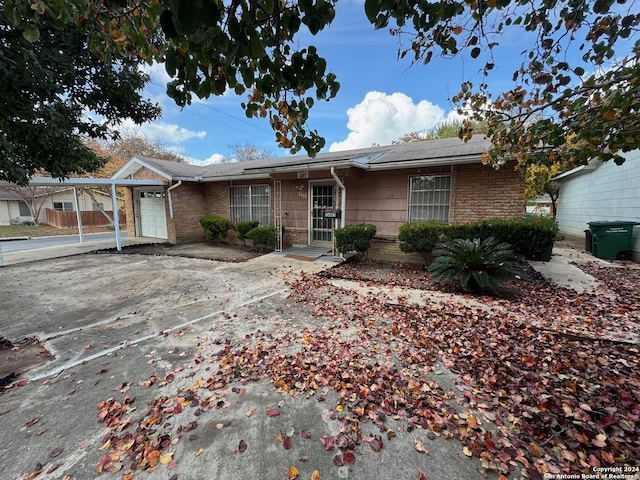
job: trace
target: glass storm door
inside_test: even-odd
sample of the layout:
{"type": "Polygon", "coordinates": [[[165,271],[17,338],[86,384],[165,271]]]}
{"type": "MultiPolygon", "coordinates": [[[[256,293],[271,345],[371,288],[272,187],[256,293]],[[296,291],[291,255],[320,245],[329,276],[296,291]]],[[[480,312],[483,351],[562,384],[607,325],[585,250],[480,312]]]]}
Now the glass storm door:
{"type": "Polygon", "coordinates": [[[324,245],[331,244],[333,240],[333,236],[334,220],[330,218],[325,219],[323,216],[323,210],[327,208],[334,208],[334,183],[317,183],[311,185],[311,229],[310,244],[324,245]]]}

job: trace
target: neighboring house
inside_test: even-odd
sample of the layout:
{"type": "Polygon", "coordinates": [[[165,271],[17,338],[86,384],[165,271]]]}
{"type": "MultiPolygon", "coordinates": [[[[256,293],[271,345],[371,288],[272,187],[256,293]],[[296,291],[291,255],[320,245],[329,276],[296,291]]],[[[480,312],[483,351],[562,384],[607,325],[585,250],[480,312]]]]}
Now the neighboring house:
{"type": "MultiPolygon", "coordinates": [[[[584,238],[584,231],[590,228],[588,222],[599,221],[629,221],[640,222],[640,149],[624,154],[626,160],[624,164],[619,166],[612,162],[602,162],[595,160],[586,165],[578,167],[556,177],[555,180],[561,182],[558,204],[557,219],[560,232],[566,235],[584,238]]],[[[635,260],[640,260],[640,227],[636,226],[633,231],[632,248],[635,260]]]]}
{"type": "MultiPolygon", "coordinates": [[[[13,223],[32,221],[31,213],[28,206],[20,195],[13,188],[0,188],[0,225],[9,225],[13,223]]],[[[64,188],[57,191],[45,199],[38,218],[38,223],[43,224],[47,223],[47,209],[62,211],[75,211],[74,193],[73,188],[64,188]]],[[[79,194],[78,203],[81,211],[96,211],[100,209],[87,194],[79,194]]],[[[112,203],[109,195],[94,189],[93,195],[104,210],[112,211],[112,203]]],[[[49,194],[47,187],[37,187],[35,196],[39,199],[49,194]]],[[[31,189],[18,187],[22,189],[27,196],[31,195],[31,189]]],[[[124,201],[119,199],[119,204],[124,208],[124,201]]]]}
{"type": "Polygon", "coordinates": [[[553,216],[552,208],[552,204],[551,197],[547,194],[539,197],[534,200],[528,201],[526,207],[526,213],[534,215],[549,216],[553,216]]]}
{"type": "Polygon", "coordinates": [[[522,216],[524,208],[524,179],[510,164],[498,170],[481,164],[481,155],[490,145],[488,140],[477,137],[466,143],[454,138],[319,154],[314,158],[300,156],[211,165],[202,167],[147,158],[132,158],[112,178],[153,179],[166,180],[165,188],[127,188],[125,196],[129,236],[146,236],[166,239],[173,244],[205,240],[198,220],[202,215],[215,214],[237,221],[258,220],[263,226],[280,220],[285,229],[285,245],[330,245],[333,239],[333,228],[340,226],[341,221],[323,217],[325,209],[339,209],[346,224],[371,223],[377,227],[376,250],[398,253],[397,238],[399,228],[404,222],[437,219],[449,222],[465,222],[486,218],[522,216]]]}

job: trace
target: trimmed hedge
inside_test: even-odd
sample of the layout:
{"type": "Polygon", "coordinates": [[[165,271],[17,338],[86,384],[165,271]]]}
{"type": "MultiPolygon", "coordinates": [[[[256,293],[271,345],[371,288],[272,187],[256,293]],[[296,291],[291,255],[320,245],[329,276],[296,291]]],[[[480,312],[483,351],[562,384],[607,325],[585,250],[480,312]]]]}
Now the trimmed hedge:
{"type": "Polygon", "coordinates": [[[398,238],[400,242],[400,250],[406,253],[417,253],[425,256],[429,256],[436,245],[445,235],[445,230],[451,226],[441,221],[431,220],[422,222],[407,222],[400,226],[398,238]]]}
{"type": "Polygon", "coordinates": [[[240,239],[246,246],[247,233],[252,230],[258,227],[259,223],[258,221],[239,221],[234,224],[234,230],[236,231],[238,239],[240,239]]]}
{"type": "MultiPolygon", "coordinates": [[[[252,240],[254,246],[261,249],[267,249],[274,250],[276,246],[276,228],[272,225],[268,225],[255,228],[246,233],[246,237],[252,240]]],[[[284,238],[285,231],[284,227],[281,227],[282,231],[282,235],[284,238]]]]}
{"type": "Polygon", "coordinates": [[[472,240],[476,239],[484,240],[493,236],[501,242],[509,243],[517,254],[530,258],[536,254],[552,247],[558,232],[558,227],[555,219],[548,217],[525,217],[523,218],[480,220],[469,224],[448,224],[438,221],[416,222],[409,222],[402,225],[399,232],[400,248],[404,253],[417,253],[425,256],[430,256],[437,243],[459,238],[472,240]]]}
{"type": "Polygon", "coordinates": [[[334,229],[335,241],[335,246],[337,251],[343,254],[352,251],[356,251],[360,257],[364,256],[371,245],[371,241],[375,236],[377,229],[375,225],[362,223],[364,224],[347,225],[343,228],[334,229]]]}
{"type": "Polygon", "coordinates": [[[228,219],[218,216],[210,215],[201,217],[199,221],[204,230],[207,241],[215,243],[219,243],[222,239],[226,238],[229,230],[233,229],[233,223],[228,219]]]}

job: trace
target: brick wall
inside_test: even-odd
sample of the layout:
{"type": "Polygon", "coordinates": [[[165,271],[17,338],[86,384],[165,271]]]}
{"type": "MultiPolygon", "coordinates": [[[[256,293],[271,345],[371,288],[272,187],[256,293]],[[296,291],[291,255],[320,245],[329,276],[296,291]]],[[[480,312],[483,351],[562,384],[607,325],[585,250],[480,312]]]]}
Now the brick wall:
{"type": "Polygon", "coordinates": [[[525,183],[520,171],[513,170],[515,163],[509,163],[497,170],[479,163],[477,164],[455,165],[452,178],[452,192],[450,216],[450,223],[464,223],[487,218],[508,218],[521,216],[524,211],[524,191],[525,183]]]}
{"type": "Polygon", "coordinates": [[[397,262],[416,263],[420,264],[425,262],[422,256],[414,254],[408,254],[401,251],[399,247],[399,243],[397,237],[389,236],[390,237],[377,237],[371,242],[371,246],[368,252],[368,257],[377,260],[397,262]]]}
{"type": "Polygon", "coordinates": [[[170,193],[173,207],[173,219],[169,218],[167,225],[169,242],[177,244],[186,243],[201,242],[205,240],[204,232],[199,222],[199,218],[207,214],[205,200],[206,185],[193,182],[183,182],[181,185],[175,188],[170,193]]]}
{"type": "Polygon", "coordinates": [[[308,245],[308,230],[304,228],[288,227],[285,226],[285,231],[284,242],[283,242],[285,246],[296,245],[308,245]]]}
{"type": "Polygon", "coordinates": [[[204,192],[204,200],[206,212],[207,215],[217,215],[228,219],[230,215],[230,190],[228,182],[220,182],[218,183],[209,183],[204,185],[205,189],[204,192]]]}
{"type": "Polygon", "coordinates": [[[133,189],[133,187],[124,187],[125,213],[128,220],[126,226],[126,232],[129,237],[136,237],[136,226],[135,224],[136,220],[134,214],[133,189]]]}

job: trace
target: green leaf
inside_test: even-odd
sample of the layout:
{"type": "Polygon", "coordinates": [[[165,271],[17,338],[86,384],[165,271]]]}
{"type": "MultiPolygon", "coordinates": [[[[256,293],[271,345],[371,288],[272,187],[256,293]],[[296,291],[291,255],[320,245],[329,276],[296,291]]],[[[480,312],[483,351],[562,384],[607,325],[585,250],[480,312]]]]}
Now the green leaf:
{"type": "Polygon", "coordinates": [[[33,43],[38,40],[40,36],[40,32],[38,28],[32,24],[28,23],[23,23],[22,28],[23,28],[22,33],[23,36],[28,42],[33,43]]]}

